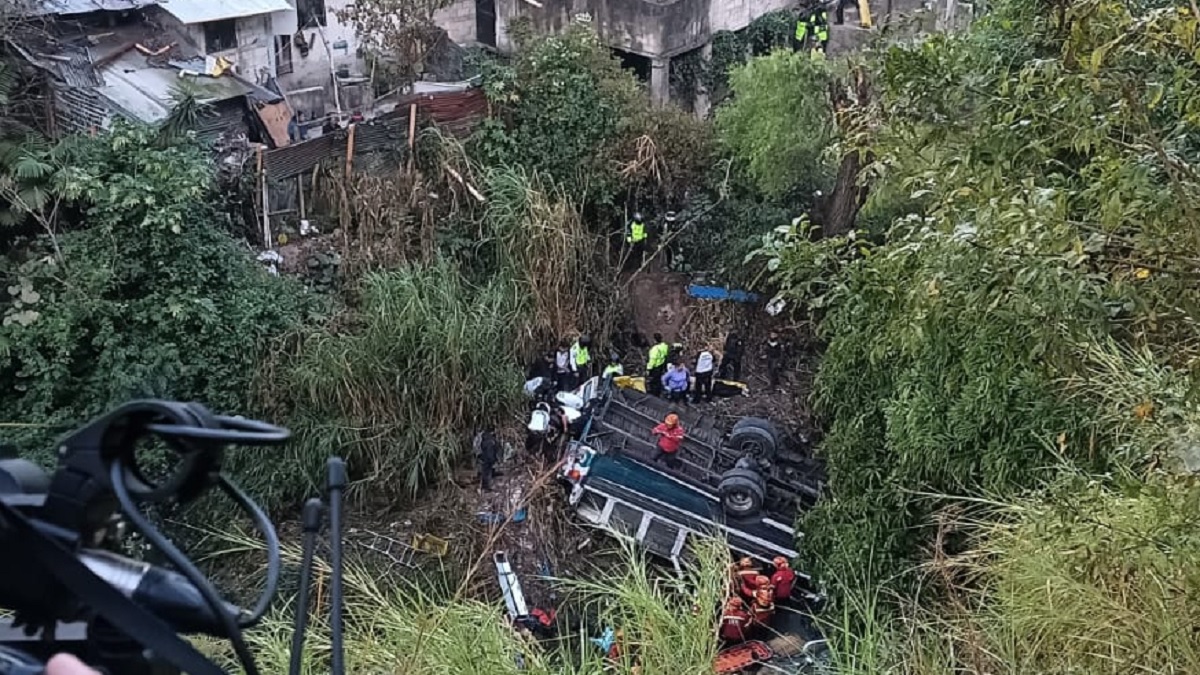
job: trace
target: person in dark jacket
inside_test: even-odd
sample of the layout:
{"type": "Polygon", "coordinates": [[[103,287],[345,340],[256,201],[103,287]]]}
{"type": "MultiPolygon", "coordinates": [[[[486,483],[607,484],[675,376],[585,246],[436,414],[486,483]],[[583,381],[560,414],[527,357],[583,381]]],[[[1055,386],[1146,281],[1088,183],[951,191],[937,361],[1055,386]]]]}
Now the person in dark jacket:
{"type": "Polygon", "coordinates": [[[744,349],[742,339],[736,331],[730,331],[726,338],[718,371],[718,378],[736,381],[741,381],[741,364],[744,349]]]}
{"type": "Polygon", "coordinates": [[[546,352],[531,362],[527,373],[526,382],[538,378],[543,378],[547,381],[553,381],[555,373],[555,354],[552,352],[546,352]]]}
{"type": "Polygon", "coordinates": [[[784,353],[784,346],[777,333],[772,331],[769,335],[765,348],[764,353],[767,363],[768,374],[771,386],[778,386],[780,382],[780,373],[783,367],[784,353]]]}
{"type": "Polygon", "coordinates": [[[492,481],[496,475],[495,466],[499,459],[500,451],[500,446],[494,434],[494,430],[490,425],[482,433],[479,441],[478,456],[481,486],[484,492],[493,492],[492,481]]]}

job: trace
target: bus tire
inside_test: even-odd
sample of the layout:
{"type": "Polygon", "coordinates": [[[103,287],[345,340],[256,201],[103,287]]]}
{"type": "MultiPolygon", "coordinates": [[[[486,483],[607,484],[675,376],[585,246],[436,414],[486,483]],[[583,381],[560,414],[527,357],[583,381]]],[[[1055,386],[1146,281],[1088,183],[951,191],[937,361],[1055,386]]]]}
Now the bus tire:
{"type": "Polygon", "coordinates": [[[718,487],[718,492],[723,509],[728,516],[735,518],[750,518],[756,516],[761,512],[765,499],[765,483],[761,475],[750,469],[732,469],[724,473],[718,487]]]}
{"type": "Polygon", "coordinates": [[[768,460],[774,458],[779,446],[776,435],[770,430],[756,425],[746,425],[742,426],[735,426],[726,444],[742,456],[749,455],[757,459],[768,460]]]}

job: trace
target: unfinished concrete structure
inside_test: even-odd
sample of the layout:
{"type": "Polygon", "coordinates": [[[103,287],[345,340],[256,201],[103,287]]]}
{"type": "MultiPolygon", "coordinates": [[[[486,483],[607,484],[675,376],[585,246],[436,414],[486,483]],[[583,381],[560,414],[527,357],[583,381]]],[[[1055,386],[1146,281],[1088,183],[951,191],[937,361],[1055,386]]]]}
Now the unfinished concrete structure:
{"type": "Polygon", "coordinates": [[[649,59],[649,89],[652,100],[661,104],[669,98],[669,70],[671,58],[710,45],[714,34],[721,31],[738,31],[744,29],[755,19],[769,12],[794,6],[797,0],[542,0],[539,7],[526,0],[498,0],[496,19],[497,48],[504,51],[512,48],[506,26],[519,17],[527,18],[539,30],[549,32],[560,30],[579,15],[588,15],[602,38],[611,48],[649,59]]]}

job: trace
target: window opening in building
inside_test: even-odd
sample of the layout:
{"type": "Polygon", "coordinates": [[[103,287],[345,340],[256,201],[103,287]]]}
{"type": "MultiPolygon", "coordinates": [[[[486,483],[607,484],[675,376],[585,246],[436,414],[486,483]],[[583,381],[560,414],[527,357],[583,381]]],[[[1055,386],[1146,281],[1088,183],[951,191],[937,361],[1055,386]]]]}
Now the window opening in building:
{"type": "Polygon", "coordinates": [[[620,62],[621,68],[631,70],[640,81],[647,82],[650,80],[651,72],[651,61],[648,57],[633,53],[617,49],[612,49],[611,52],[620,62]]]}
{"type": "Polygon", "coordinates": [[[496,32],[496,5],[495,0],[476,0],[476,39],[479,43],[493,47],[497,47],[496,32]]]}
{"type": "Polygon", "coordinates": [[[291,35],[275,36],[276,60],[276,71],[278,75],[284,75],[294,73],[292,41],[291,35]]]}
{"type": "Polygon", "coordinates": [[[326,9],[325,0],[295,0],[298,24],[300,28],[306,28],[319,26],[323,27],[327,26],[326,9]]]}
{"type": "Polygon", "coordinates": [[[221,52],[237,48],[236,18],[224,20],[207,22],[203,24],[205,36],[205,48],[207,53],[221,52]]]}

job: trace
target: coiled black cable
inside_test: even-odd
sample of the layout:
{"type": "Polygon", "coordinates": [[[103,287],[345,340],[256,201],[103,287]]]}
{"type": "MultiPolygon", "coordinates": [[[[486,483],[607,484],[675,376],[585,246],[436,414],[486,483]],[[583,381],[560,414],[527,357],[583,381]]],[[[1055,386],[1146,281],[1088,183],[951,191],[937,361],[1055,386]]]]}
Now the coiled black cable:
{"type": "Polygon", "coordinates": [[[113,491],[123,512],[133,526],[156,548],[193,584],[222,623],[239,662],[246,675],[260,675],[246,642],[240,624],[248,625],[259,620],[269,602],[278,583],[281,561],[278,538],[273,526],[261,508],[232,483],[223,477],[218,480],[222,488],[244,508],[267,539],[269,563],[267,588],[270,592],[261,598],[247,620],[242,621],[225,610],[219,593],[208,579],[166,537],[161,534],[137,507],[125,482],[127,473],[125,464],[118,457],[108,469],[113,491]]]}

